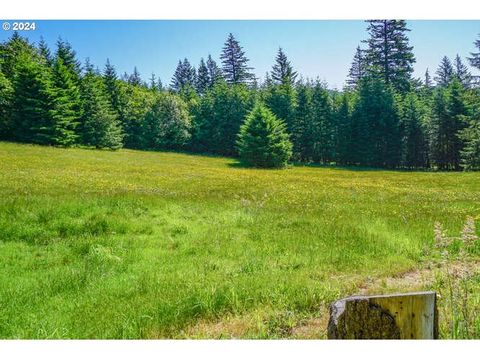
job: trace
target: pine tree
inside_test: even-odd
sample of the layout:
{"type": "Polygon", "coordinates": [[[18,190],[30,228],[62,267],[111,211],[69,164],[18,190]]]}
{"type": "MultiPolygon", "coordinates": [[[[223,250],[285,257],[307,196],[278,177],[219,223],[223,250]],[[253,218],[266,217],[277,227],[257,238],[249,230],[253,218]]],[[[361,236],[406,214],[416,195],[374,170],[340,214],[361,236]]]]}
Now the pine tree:
{"type": "Polygon", "coordinates": [[[137,86],[141,86],[143,83],[139,72],[136,66],[135,65],[133,73],[128,77],[128,82],[130,85],[137,86]]]}
{"type": "Polygon", "coordinates": [[[430,134],[431,154],[433,162],[439,170],[456,170],[460,169],[460,153],[464,146],[463,141],[459,135],[466,126],[465,117],[469,113],[463,98],[463,87],[458,79],[454,78],[447,88],[438,88],[435,94],[433,108],[433,115],[430,127],[430,134]]]}
{"type": "Polygon", "coordinates": [[[71,74],[70,75],[78,87],[81,75],[81,63],[76,58],[76,53],[71,46],[69,42],[63,41],[60,37],[57,43],[57,48],[54,61],[55,62],[57,58],[61,59],[63,64],[71,74]]]}
{"type": "Polygon", "coordinates": [[[223,47],[221,56],[223,75],[228,84],[248,84],[255,77],[250,71],[253,69],[247,65],[249,60],[246,56],[242,48],[239,43],[234,37],[232,33],[230,33],[223,47]]]}
{"type": "Polygon", "coordinates": [[[365,58],[364,51],[358,46],[355,53],[350,70],[349,71],[348,78],[346,82],[349,89],[353,89],[357,87],[358,82],[362,79],[366,72],[366,62],[365,58]]]}
{"type": "Polygon", "coordinates": [[[297,72],[293,70],[293,68],[285,53],[284,53],[282,48],[280,47],[278,51],[272,71],[271,75],[274,82],[279,85],[287,85],[292,86],[295,82],[297,76],[297,72]]]}
{"type": "Polygon", "coordinates": [[[454,75],[454,69],[450,60],[448,57],[444,56],[436,72],[436,75],[435,80],[438,86],[444,87],[448,86],[452,79],[454,75]]]}
{"type": "Polygon", "coordinates": [[[222,79],[222,75],[221,70],[217,65],[215,61],[212,58],[210,54],[209,53],[206,64],[208,71],[209,84],[209,88],[213,87],[216,82],[222,79]]]}
{"type": "Polygon", "coordinates": [[[480,34],[478,39],[474,42],[475,47],[478,49],[478,52],[474,52],[470,53],[471,57],[468,58],[470,65],[480,70],[480,34]]]}
{"type": "Polygon", "coordinates": [[[158,90],[156,76],[154,75],[156,74],[152,72],[151,76],[149,80],[149,89],[155,92],[158,90]]]}
{"type": "Polygon", "coordinates": [[[296,99],[295,89],[289,82],[285,82],[277,85],[270,85],[265,91],[264,98],[265,96],[265,104],[273,113],[277,117],[285,123],[287,127],[287,131],[291,132],[292,123],[295,115],[296,99]]]}
{"type": "Polygon", "coordinates": [[[431,77],[429,73],[429,69],[427,67],[425,74],[424,86],[428,89],[432,88],[432,86],[433,86],[431,77]]]}
{"type": "Polygon", "coordinates": [[[460,82],[465,88],[469,88],[471,84],[472,78],[472,77],[466,65],[464,65],[459,55],[457,54],[455,59],[454,66],[454,74],[460,82]]]}
{"type": "Polygon", "coordinates": [[[198,68],[198,69],[196,81],[196,88],[197,92],[201,95],[204,94],[209,87],[212,82],[211,81],[209,77],[209,72],[203,58],[202,57],[198,68]]]}
{"type": "Polygon", "coordinates": [[[403,166],[412,169],[425,167],[427,163],[427,145],[425,133],[422,123],[422,111],[419,99],[413,92],[406,95],[403,103],[402,120],[401,118],[403,135],[402,144],[402,160],[403,166]]]}
{"type": "Polygon", "coordinates": [[[41,37],[40,40],[38,47],[40,55],[48,65],[48,66],[52,66],[53,64],[53,57],[49,48],[43,37],[41,37]]]}
{"type": "Polygon", "coordinates": [[[281,168],[286,166],[292,155],[292,146],[284,123],[278,119],[263,105],[257,104],[248,115],[240,129],[237,141],[237,145],[240,157],[242,162],[249,166],[264,168],[281,168]]]}
{"type": "Polygon", "coordinates": [[[86,69],[86,73],[82,80],[81,85],[82,114],[81,121],[81,134],[83,144],[100,148],[117,149],[122,147],[123,134],[120,123],[109,101],[106,86],[101,77],[95,74],[92,67],[87,64],[86,69]]]}
{"type": "Polygon", "coordinates": [[[311,94],[310,87],[302,82],[297,85],[296,109],[294,118],[291,127],[292,141],[294,146],[293,148],[294,158],[301,161],[309,161],[313,156],[313,147],[314,141],[313,134],[311,130],[311,94]]]}
{"type": "Polygon", "coordinates": [[[372,75],[381,77],[387,85],[392,85],[395,90],[402,91],[409,90],[411,77],[415,60],[413,53],[413,47],[409,45],[409,40],[406,34],[409,31],[404,20],[369,20],[368,30],[370,37],[366,42],[368,45],[366,52],[366,59],[368,66],[368,70],[372,75]]]}
{"type": "Polygon", "coordinates": [[[336,142],[336,162],[343,165],[346,165],[350,163],[351,144],[351,111],[350,100],[351,94],[344,92],[340,97],[335,114],[336,116],[336,124],[337,128],[336,131],[337,135],[336,142]]]}
{"type": "Polygon", "coordinates": [[[312,160],[316,162],[328,163],[334,160],[335,156],[335,152],[336,136],[332,101],[327,90],[325,85],[318,81],[317,81],[313,88],[311,102],[311,123],[312,127],[310,129],[314,138],[312,160]]]}
{"type": "Polygon", "coordinates": [[[368,76],[361,80],[359,84],[358,97],[352,115],[352,124],[351,159],[354,164],[378,167],[386,167],[393,168],[399,165],[401,153],[398,111],[395,104],[392,90],[380,79],[368,76]]]}
{"type": "Polygon", "coordinates": [[[17,141],[44,144],[54,144],[54,128],[51,116],[52,99],[51,82],[51,75],[49,69],[40,62],[35,61],[29,54],[25,53],[18,58],[18,63],[15,70],[16,72],[12,85],[13,89],[12,124],[13,139],[17,141]]]}
{"type": "Polygon", "coordinates": [[[179,60],[177,67],[171,82],[171,89],[177,92],[181,91],[183,87],[187,86],[194,87],[196,82],[196,73],[195,69],[191,65],[186,57],[183,61],[179,60]]]}
{"type": "Polygon", "coordinates": [[[77,141],[78,135],[75,130],[79,124],[79,120],[81,116],[80,95],[79,89],[76,83],[75,75],[68,66],[64,64],[62,57],[57,57],[53,66],[53,84],[52,93],[54,94],[53,101],[53,107],[50,113],[53,121],[53,135],[52,140],[55,145],[69,146],[73,144],[77,141]]]}
{"type": "Polygon", "coordinates": [[[14,32],[12,36],[9,40],[5,42],[0,44],[0,60],[2,64],[2,71],[6,78],[11,82],[13,82],[15,74],[15,67],[21,63],[19,62],[24,60],[24,56],[28,56],[33,60],[38,58],[38,51],[29,41],[18,34],[18,32],[14,32]]]}
{"type": "Polygon", "coordinates": [[[480,118],[477,113],[476,117],[471,119],[469,125],[464,129],[460,131],[460,139],[464,142],[465,146],[461,149],[461,167],[466,171],[480,170],[480,118]]]}

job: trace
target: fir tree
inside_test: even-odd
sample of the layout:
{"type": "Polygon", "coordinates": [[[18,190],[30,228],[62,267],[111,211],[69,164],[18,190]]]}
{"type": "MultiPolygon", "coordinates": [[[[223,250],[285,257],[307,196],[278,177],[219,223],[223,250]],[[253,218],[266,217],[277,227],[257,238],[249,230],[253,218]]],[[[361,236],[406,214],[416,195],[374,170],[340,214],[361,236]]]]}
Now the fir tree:
{"type": "Polygon", "coordinates": [[[366,42],[368,45],[366,52],[366,59],[368,66],[368,70],[372,75],[381,77],[387,85],[391,84],[394,89],[401,91],[409,90],[411,77],[415,60],[413,53],[413,47],[409,45],[409,40],[406,34],[409,31],[404,20],[369,20],[368,30],[370,37],[366,42]]]}
{"type": "Polygon", "coordinates": [[[295,82],[297,76],[297,72],[293,70],[293,68],[285,53],[283,51],[281,47],[280,47],[277,54],[274,65],[273,66],[271,75],[274,82],[278,84],[293,86],[295,82]]]}
{"type": "Polygon", "coordinates": [[[253,69],[247,65],[249,60],[246,56],[238,41],[234,37],[232,33],[230,33],[225,43],[220,57],[222,61],[222,69],[225,80],[230,84],[242,84],[240,83],[249,84],[255,76],[250,72],[253,69]]]}
{"type": "Polygon", "coordinates": [[[13,89],[12,120],[12,126],[13,138],[18,141],[25,142],[30,142],[42,144],[54,144],[54,128],[51,116],[52,96],[51,85],[51,74],[46,66],[35,60],[25,53],[18,58],[19,61],[16,67],[16,75],[12,84],[13,89]]]}
{"type": "Polygon", "coordinates": [[[237,142],[240,158],[246,165],[263,168],[281,168],[286,166],[292,155],[292,146],[284,123],[278,119],[263,105],[257,104],[248,115],[240,129],[237,142]]]}
{"type": "Polygon", "coordinates": [[[471,119],[468,126],[459,132],[460,139],[464,142],[465,146],[461,150],[461,167],[466,171],[480,170],[480,118],[477,113],[476,117],[471,119]]]}
{"type": "Polygon", "coordinates": [[[136,66],[135,65],[133,73],[128,77],[128,82],[130,85],[137,86],[141,86],[143,83],[139,72],[136,66]]]}
{"type": "Polygon", "coordinates": [[[295,114],[291,128],[292,140],[294,147],[293,149],[294,153],[294,158],[301,161],[309,161],[313,156],[313,145],[314,141],[311,124],[311,94],[310,87],[305,84],[299,83],[297,88],[296,109],[295,114]]]}
{"type": "Polygon", "coordinates": [[[217,65],[215,61],[212,58],[210,54],[209,53],[206,64],[208,71],[209,84],[209,88],[213,87],[216,82],[222,79],[222,75],[221,70],[217,65]]]}
{"type": "Polygon", "coordinates": [[[87,145],[99,148],[117,149],[122,147],[123,136],[121,126],[108,98],[106,86],[102,78],[95,74],[91,66],[87,64],[86,69],[86,73],[81,82],[81,91],[82,109],[81,128],[82,142],[87,145]]]}
{"type": "Polygon", "coordinates": [[[425,74],[424,86],[428,89],[432,88],[433,85],[431,77],[429,73],[429,69],[427,67],[425,74]]]}
{"type": "Polygon", "coordinates": [[[291,131],[292,124],[295,114],[296,98],[295,89],[289,82],[285,82],[277,85],[272,85],[265,89],[265,104],[273,113],[277,117],[285,123],[289,132],[291,131]]]}
{"type": "Polygon", "coordinates": [[[57,43],[57,48],[54,63],[58,58],[62,60],[62,63],[71,74],[72,79],[78,87],[80,81],[81,73],[81,65],[80,61],[78,61],[76,57],[76,53],[73,49],[69,42],[63,41],[60,37],[57,43]]]}
{"type": "Polygon", "coordinates": [[[80,114],[80,96],[79,89],[76,83],[75,75],[68,66],[64,64],[62,57],[58,56],[53,66],[53,84],[52,93],[54,94],[53,103],[53,107],[50,113],[53,121],[53,135],[52,140],[55,145],[69,146],[75,143],[78,137],[76,129],[79,124],[80,114]]]}
{"type": "Polygon", "coordinates": [[[425,167],[427,163],[427,145],[425,133],[422,123],[422,111],[419,99],[414,93],[408,93],[404,99],[402,115],[402,131],[403,135],[402,158],[402,162],[405,167],[412,169],[425,167]]]}
{"type": "Polygon", "coordinates": [[[480,70],[480,34],[478,39],[474,42],[475,47],[477,48],[478,52],[472,52],[470,53],[471,57],[468,58],[469,61],[471,66],[476,68],[476,69],[480,70]]]}
{"type": "Polygon", "coordinates": [[[469,88],[471,84],[472,78],[472,77],[466,65],[464,65],[459,55],[457,54],[455,59],[454,66],[454,74],[460,82],[464,87],[469,88]]]}
{"type": "Polygon", "coordinates": [[[340,96],[335,115],[336,115],[336,132],[337,136],[336,141],[336,160],[339,164],[346,165],[350,163],[351,143],[351,110],[350,101],[351,93],[345,92],[340,96]]]}
{"type": "Polygon", "coordinates": [[[444,87],[448,86],[452,79],[454,75],[454,69],[450,60],[448,57],[444,56],[436,72],[436,75],[435,80],[438,86],[444,87]]]}
{"type": "Polygon", "coordinates": [[[353,89],[357,86],[358,82],[362,79],[366,72],[366,64],[365,60],[364,51],[358,46],[355,53],[350,70],[349,71],[348,77],[346,82],[349,89],[353,89]]]}
{"type": "Polygon", "coordinates": [[[149,89],[155,92],[158,90],[156,76],[154,75],[156,74],[152,72],[151,76],[149,80],[149,89]]]}
{"type": "Polygon", "coordinates": [[[196,89],[199,95],[200,94],[204,94],[208,88],[209,88],[211,83],[212,83],[209,77],[209,72],[203,58],[202,57],[198,68],[196,82],[196,89]]]}
{"type": "Polygon", "coordinates": [[[41,37],[40,40],[38,47],[40,55],[48,65],[48,66],[52,66],[53,64],[53,57],[49,48],[43,37],[41,37]]]}
{"type": "Polygon", "coordinates": [[[183,87],[188,86],[194,87],[196,80],[196,73],[195,69],[191,65],[186,57],[183,61],[179,60],[177,67],[171,82],[171,89],[177,92],[181,91],[183,87]]]}

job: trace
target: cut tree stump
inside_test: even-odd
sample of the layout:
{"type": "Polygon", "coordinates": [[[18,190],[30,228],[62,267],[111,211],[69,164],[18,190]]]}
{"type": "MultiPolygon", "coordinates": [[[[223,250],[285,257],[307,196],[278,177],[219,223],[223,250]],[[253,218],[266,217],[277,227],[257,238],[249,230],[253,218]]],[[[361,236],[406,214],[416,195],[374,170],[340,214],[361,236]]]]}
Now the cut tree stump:
{"type": "Polygon", "coordinates": [[[353,296],[338,300],[330,306],[330,318],[327,333],[329,339],[438,339],[438,317],[436,305],[436,292],[415,292],[411,293],[370,296],[353,296]]]}

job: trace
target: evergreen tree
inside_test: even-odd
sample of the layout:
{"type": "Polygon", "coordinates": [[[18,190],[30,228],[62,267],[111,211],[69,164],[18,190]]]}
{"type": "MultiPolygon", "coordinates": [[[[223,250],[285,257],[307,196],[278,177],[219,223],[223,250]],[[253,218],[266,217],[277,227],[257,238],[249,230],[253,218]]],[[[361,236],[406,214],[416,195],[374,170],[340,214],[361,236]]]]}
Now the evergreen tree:
{"type": "Polygon", "coordinates": [[[457,54],[455,59],[454,66],[454,74],[460,82],[465,88],[469,88],[471,84],[472,78],[472,77],[466,65],[464,65],[459,55],[457,54]]]}
{"type": "Polygon", "coordinates": [[[2,65],[2,71],[6,78],[11,82],[13,82],[15,74],[15,69],[26,56],[33,60],[38,58],[38,51],[29,41],[18,34],[18,32],[14,32],[11,38],[7,41],[1,44],[0,45],[0,61],[2,65]]]}
{"type": "Polygon", "coordinates": [[[422,122],[422,110],[420,102],[415,93],[410,93],[406,95],[403,103],[402,120],[401,118],[402,126],[403,139],[402,154],[402,160],[403,166],[412,169],[425,167],[427,163],[427,143],[424,128],[422,122]]]}
{"type": "Polygon", "coordinates": [[[133,73],[128,77],[128,83],[133,86],[141,86],[143,83],[139,72],[136,66],[135,65],[133,73]]]}
{"type": "Polygon", "coordinates": [[[272,112],[277,117],[285,123],[289,132],[291,131],[292,124],[295,114],[296,98],[295,89],[289,82],[285,82],[277,85],[272,85],[265,89],[265,103],[272,112]]]}
{"type": "Polygon", "coordinates": [[[431,155],[434,164],[441,170],[456,170],[460,169],[460,152],[465,144],[460,136],[461,132],[466,126],[465,117],[468,113],[466,105],[463,98],[463,88],[458,79],[454,78],[447,88],[438,88],[435,94],[433,108],[433,116],[431,121],[430,132],[431,155]]]}
{"type": "Polygon", "coordinates": [[[143,134],[144,148],[158,150],[175,150],[182,149],[190,138],[191,120],[187,104],[177,95],[166,93],[157,96],[152,106],[145,115],[142,125],[143,134]]]}
{"type": "Polygon", "coordinates": [[[320,82],[318,80],[313,88],[311,100],[311,126],[310,130],[314,138],[312,160],[316,162],[328,163],[334,160],[335,156],[336,132],[335,133],[336,128],[334,120],[333,107],[332,101],[326,88],[327,87],[320,82]]]}
{"type": "Polygon", "coordinates": [[[393,168],[399,165],[401,153],[398,111],[395,104],[392,90],[381,80],[374,77],[368,76],[361,80],[359,84],[358,97],[352,115],[352,124],[351,157],[352,163],[362,165],[378,167],[386,167],[393,168]]]}
{"type": "Polygon", "coordinates": [[[368,70],[372,75],[381,77],[387,85],[392,85],[394,89],[401,91],[409,90],[411,77],[415,60],[413,53],[413,47],[409,45],[409,40],[406,34],[409,31],[404,20],[369,20],[368,30],[370,37],[366,42],[368,45],[366,52],[366,59],[368,66],[368,70]]]}
{"type": "Polygon", "coordinates": [[[209,72],[203,58],[202,57],[198,68],[198,69],[196,81],[196,89],[198,93],[198,94],[203,95],[209,87],[212,82],[209,77],[209,72]]]}
{"type": "Polygon", "coordinates": [[[230,156],[238,154],[235,145],[236,137],[247,113],[252,109],[254,100],[253,95],[245,85],[241,84],[230,86],[224,81],[218,81],[200,100],[195,109],[194,136],[192,145],[195,150],[230,156]]]}
{"type": "Polygon", "coordinates": [[[123,134],[120,123],[108,99],[108,93],[104,82],[101,77],[95,74],[91,66],[87,64],[86,69],[86,73],[82,80],[81,85],[82,114],[81,123],[81,132],[83,143],[98,148],[102,148],[117,149],[122,147],[123,134]]]}
{"type": "Polygon", "coordinates": [[[24,142],[30,142],[42,144],[54,144],[54,128],[50,113],[52,104],[51,79],[51,75],[48,69],[39,62],[34,60],[29,54],[25,53],[18,58],[18,63],[15,69],[16,73],[12,85],[13,89],[12,120],[11,126],[14,140],[24,142]]]}
{"type": "Polygon", "coordinates": [[[361,78],[362,79],[366,72],[366,62],[363,50],[358,45],[353,59],[351,67],[349,71],[348,77],[346,82],[349,89],[354,89],[357,85],[361,78]]]}
{"type": "Polygon", "coordinates": [[[194,87],[196,82],[196,74],[195,70],[191,65],[186,57],[183,61],[179,60],[177,67],[171,82],[171,89],[177,92],[181,91],[183,87],[188,86],[194,87]]]}
{"type": "Polygon", "coordinates": [[[12,129],[11,116],[13,96],[13,88],[11,83],[5,76],[2,71],[0,65],[0,139],[5,140],[12,139],[12,129]]]}
{"type": "Polygon", "coordinates": [[[49,48],[43,37],[41,37],[40,40],[38,47],[39,52],[41,56],[48,65],[48,66],[52,66],[53,64],[53,57],[49,48]]]}
{"type": "Polygon", "coordinates": [[[154,75],[156,74],[152,72],[151,76],[149,80],[149,89],[155,92],[158,90],[156,76],[154,75]]]}
{"type": "Polygon", "coordinates": [[[297,90],[296,107],[295,115],[291,127],[292,141],[294,146],[293,148],[294,158],[301,161],[309,161],[313,156],[313,147],[314,141],[311,123],[311,94],[310,87],[302,82],[298,84],[297,90]]]}
{"type": "Polygon", "coordinates": [[[77,86],[79,85],[81,74],[81,65],[80,61],[78,61],[76,57],[76,53],[71,46],[69,42],[63,41],[60,37],[57,43],[57,48],[55,56],[54,63],[57,59],[61,59],[63,64],[70,73],[70,76],[77,86]]]}
{"type": "Polygon", "coordinates": [[[215,61],[212,58],[210,54],[209,53],[206,64],[208,71],[209,84],[209,88],[213,87],[214,84],[218,81],[222,79],[222,75],[221,70],[217,65],[215,61]]]}
{"type": "Polygon", "coordinates": [[[480,70],[480,34],[478,39],[474,42],[475,47],[477,48],[478,52],[474,52],[470,53],[471,57],[468,58],[469,61],[471,66],[476,68],[476,69],[480,70]]]}
{"type": "Polygon", "coordinates": [[[340,96],[335,115],[336,115],[336,125],[337,127],[336,132],[337,136],[336,141],[336,160],[339,164],[346,165],[350,163],[351,141],[351,109],[350,100],[351,94],[345,92],[340,96]]]}
{"type": "Polygon", "coordinates": [[[248,115],[240,129],[237,142],[239,154],[241,159],[246,165],[263,168],[281,168],[286,166],[292,155],[292,146],[284,123],[278,119],[263,105],[257,104],[248,115]]]}
{"type": "Polygon", "coordinates": [[[53,66],[53,85],[52,89],[53,99],[53,107],[50,113],[53,124],[53,133],[52,140],[55,145],[69,146],[75,143],[78,137],[76,129],[79,124],[81,114],[80,97],[79,88],[76,83],[75,73],[70,70],[69,66],[65,65],[62,57],[58,56],[53,66]]]}
{"type": "Polygon", "coordinates": [[[445,56],[444,56],[436,72],[436,75],[435,80],[438,86],[440,86],[444,87],[448,86],[454,75],[454,69],[449,58],[445,56]]]}
{"type": "Polygon", "coordinates": [[[432,88],[433,85],[431,77],[429,73],[429,69],[427,67],[425,74],[424,86],[428,89],[432,88]]]}
{"type": "Polygon", "coordinates": [[[249,60],[246,56],[238,41],[234,37],[232,33],[230,33],[223,47],[221,56],[223,75],[228,84],[249,84],[255,76],[250,72],[253,69],[247,65],[249,60]]]}
{"type": "Polygon", "coordinates": [[[467,127],[460,131],[460,139],[464,142],[465,146],[461,149],[461,166],[464,170],[469,171],[476,170],[480,170],[480,118],[477,113],[476,117],[471,119],[467,127]]]}
{"type": "Polygon", "coordinates": [[[280,47],[277,54],[274,65],[273,66],[271,75],[274,82],[279,85],[288,85],[292,87],[295,82],[297,76],[297,72],[293,70],[293,68],[285,53],[283,51],[281,47],[280,47]]]}
{"type": "Polygon", "coordinates": [[[120,89],[119,82],[115,68],[110,62],[108,58],[103,73],[103,81],[105,86],[105,90],[112,109],[115,113],[117,118],[121,120],[123,117],[123,109],[122,102],[125,102],[125,96],[122,96],[120,89]]]}

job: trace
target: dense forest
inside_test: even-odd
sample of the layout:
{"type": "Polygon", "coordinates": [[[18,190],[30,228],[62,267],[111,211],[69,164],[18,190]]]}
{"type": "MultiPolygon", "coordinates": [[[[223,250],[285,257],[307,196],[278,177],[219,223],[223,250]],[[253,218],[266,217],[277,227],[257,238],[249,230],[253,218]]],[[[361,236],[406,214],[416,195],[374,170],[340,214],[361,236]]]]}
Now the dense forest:
{"type": "MultiPolygon", "coordinates": [[[[68,41],[58,39],[55,50],[49,49],[44,39],[35,45],[16,33],[0,45],[0,140],[59,146],[83,146],[111,149],[124,147],[134,149],[184,151],[215,154],[252,159],[251,165],[267,167],[283,166],[287,161],[396,169],[480,170],[480,81],[472,75],[459,54],[454,60],[444,57],[432,77],[428,68],[423,79],[413,78],[414,52],[407,35],[409,31],[404,20],[370,20],[366,22],[366,40],[352,51],[354,55],[346,86],[341,91],[329,89],[326,84],[317,79],[303,79],[297,73],[283,49],[279,49],[271,70],[260,83],[254,76],[245,52],[237,39],[230,33],[222,49],[219,64],[209,55],[195,67],[186,58],[179,61],[171,82],[167,87],[153,73],[147,83],[143,81],[136,67],[131,74],[118,75],[115,68],[108,60],[101,71],[87,60],[81,64],[68,41]],[[265,151],[269,156],[257,158],[265,151]]],[[[465,58],[473,68],[480,70],[480,38],[473,43],[478,51],[465,58]]]]}

